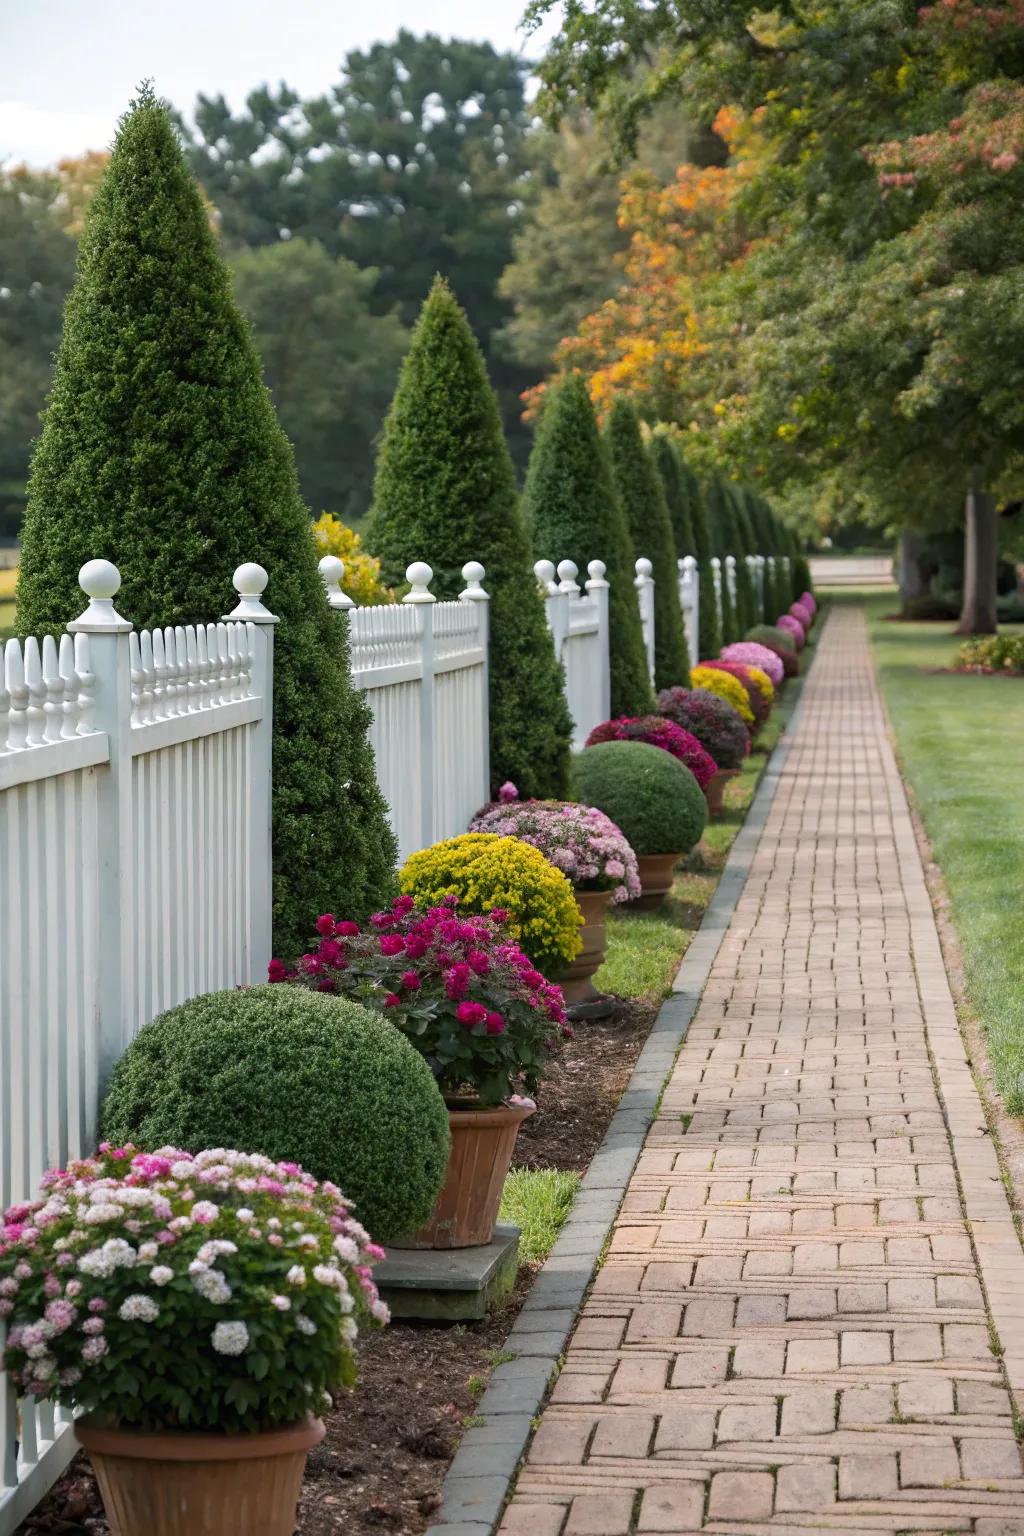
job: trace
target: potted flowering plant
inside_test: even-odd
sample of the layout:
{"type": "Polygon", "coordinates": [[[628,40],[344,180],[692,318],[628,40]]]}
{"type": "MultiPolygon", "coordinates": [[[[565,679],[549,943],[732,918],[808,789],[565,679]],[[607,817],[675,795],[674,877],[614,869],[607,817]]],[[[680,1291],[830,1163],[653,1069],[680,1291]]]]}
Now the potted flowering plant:
{"type": "Polygon", "coordinates": [[[426,1059],[447,1102],[452,1136],[447,1176],[429,1223],[397,1246],[451,1249],[490,1242],[519,1127],[536,1107],[531,1097],[541,1082],[544,1065],[564,1034],[570,1036],[561,989],[547,982],[508,932],[508,914],[502,910],[460,916],[454,895],[423,911],[405,894],[387,911],[374,914],[366,928],[326,913],[316,921],[317,941],[291,970],[275,960],[269,970],[270,981],[287,982],[345,996],[384,1013],[426,1059]]]}
{"type": "Polygon", "coordinates": [[[690,770],[702,792],[718,770],[718,764],[694,734],[663,714],[653,714],[639,717],[622,717],[601,723],[590,732],[586,744],[588,748],[608,741],[639,740],[668,751],[690,770]]]}
{"type": "Polygon", "coordinates": [[[694,735],[701,743],[717,764],[717,772],[703,787],[709,814],[715,816],[722,812],[724,791],[728,781],[738,776],[743,760],[750,752],[750,736],[746,726],[733,706],[718,695],[702,688],[673,687],[658,692],[657,706],[660,713],[694,735]]]}
{"type": "Polygon", "coordinates": [[[560,984],[568,1006],[592,1005],[600,998],[590,979],[603,962],[606,949],[606,912],[609,904],[629,901],[641,895],[636,854],[616,824],[596,807],[552,800],[518,801],[515,786],[510,783],[501,786],[498,801],[484,806],[472,819],[469,830],[514,837],[535,847],[570,880],[583,919],[581,951],[564,972],[560,984]]]}
{"type": "Polygon", "coordinates": [[[307,1451],[324,1437],[317,1412],[326,1395],[356,1380],[354,1346],[360,1326],[388,1321],[369,1268],[383,1254],[350,1215],[343,1194],[332,1184],[319,1184],[296,1165],[233,1151],[209,1150],[194,1156],[168,1147],[152,1155],[104,1143],[96,1156],[45,1175],[41,1199],[8,1209],[0,1233],[0,1313],[8,1327],[3,1363],[21,1395],[50,1398],[83,1412],[74,1433],[90,1454],[113,1530],[121,1536],[291,1536],[307,1451]]]}

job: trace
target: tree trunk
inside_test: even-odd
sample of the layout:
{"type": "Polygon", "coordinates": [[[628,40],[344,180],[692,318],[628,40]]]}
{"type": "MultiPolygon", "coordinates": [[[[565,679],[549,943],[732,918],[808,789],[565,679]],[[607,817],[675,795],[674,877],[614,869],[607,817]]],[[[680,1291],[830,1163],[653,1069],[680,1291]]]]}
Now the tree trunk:
{"type": "Polygon", "coordinates": [[[921,560],[924,549],[924,540],[919,531],[911,528],[901,530],[898,559],[898,580],[902,613],[906,616],[908,606],[912,601],[926,595],[928,591],[928,581],[922,569],[921,560]]]}
{"type": "Polygon", "coordinates": [[[966,502],[964,581],[963,607],[957,634],[993,634],[997,628],[997,564],[998,522],[995,498],[982,487],[981,476],[976,476],[966,502]]]}

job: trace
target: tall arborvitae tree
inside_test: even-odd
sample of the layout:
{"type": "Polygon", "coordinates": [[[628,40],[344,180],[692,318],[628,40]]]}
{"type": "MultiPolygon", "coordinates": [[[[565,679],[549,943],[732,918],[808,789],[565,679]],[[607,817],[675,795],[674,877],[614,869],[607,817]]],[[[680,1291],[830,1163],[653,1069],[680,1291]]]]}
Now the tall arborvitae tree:
{"type": "Polygon", "coordinates": [[[370,712],[350,682],[346,626],[325,602],[306,508],[300,498],[290,446],[276,419],[247,323],[235,306],[199,191],[188,172],[167,110],[144,88],[121,123],[109,166],[90,210],[79,253],[77,282],[68,299],[53,388],[32,466],[18,597],[18,624],[23,633],[59,629],[83,605],[76,578],[82,562],[98,556],[115,561],[123,577],[118,607],[139,626],[178,624],[220,616],[232,602],[231,573],[243,561],[258,560],[270,573],[267,601],[281,621],[275,632],[273,815],[275,948],[289,957],[307,943],[311,920],[326,909],[359,916],[378,905],[392,886],[395,850],[366,735],[370,712]]]}
{"type": "Polygon", "coordinates": [[[648,713],[654,705],[635,590],[633,546],[612,481],[610,469],[585,381],[576,373],[553,384],[546,395],[528,471],[523,500],[524,512],[537,556],[557,562],[567,558],[575,561],[583,581],[590,560],[604,560],[608,579],[611,658],[611,708],[613,717],[648,713]]]}
{"type": "Polygon", "coordinates": [[[655,436],[651,446],[651,454],[662,485],[674,535],[677,557],[693,556],[698,562],[698,640],[700,657],[690,657],[691,667],[702,657],[717,657],[721,646],[717,604],[715,599],[710,542],[697,478],[685,463],[673,439],[660,431],[655,436]]]}
{"type": "Polygon", "coordinates": [[[718,479],[711,479],[703,486],[703,500],[707,515],[709,532],[713,553],[720,561],[721,607],[721,644],[730,644],[741,638],[744,631],[740,628],[736,609],[728,581],[726,559],[733,551],[731,547],[731,521],[726,491],[718,479]]]}
{"type": "Polygon", "coordinates": [[[687,498],[700,572],[699,607],[699,646],[701,658],[717,658],[723,642],[711,560],[714,553],[702,488],[696,475],[680,456],[683,488],[687,498]]]}
{"type": "Polygon", "coordinates": [[[730,485],[727,490],[730,507],[732,534],[732,548],[736,561],[737,585],[737,619],[742,633],[760,621],[753,578],[746,557],[755,553],[753,534],[747,519],[742,489],[735,485],[730,485]]]}
{"type": "Polygon", "coordinates": [[[567,791],[571,724],[561,675],[533,573],[530,545],[520,511],[512,463],[502,432],[498,408],[480,350],[465,315],[446,283],[437,279],[423,307],[386,422],[377,467],[372,515],[366,542],[381,560],[385,582],[399,585],[410,562],[424,559],[434,569],[433,593],[450,600],[462,589],[461,567],[471,559],[483,562],[490,601],[490,719],[492,787],[511,779],[524,797],[562,797],[567,791]]]}
{"type": "Polygon", "coordinates": [[[644,443],[637,411],[631,400],[619,395],[612,405],[605,432],[615,487],[624,510],[636,555],[651,559],[655,584],[655,684],[658,689],[687,685],[690,667],[678,593],[678,576],[673,531],[659,477],[644,443]]]}

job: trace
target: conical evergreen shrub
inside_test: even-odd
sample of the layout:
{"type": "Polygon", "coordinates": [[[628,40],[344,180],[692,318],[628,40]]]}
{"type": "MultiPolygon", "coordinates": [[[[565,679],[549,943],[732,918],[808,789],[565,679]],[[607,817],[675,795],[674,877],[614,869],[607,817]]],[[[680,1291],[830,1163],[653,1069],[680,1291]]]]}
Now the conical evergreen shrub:
{"type": "Polygon", "coordinates": [[[685,463],[674,441],[667,434],[658,432],[651,444],[651,454],[661,482],[675,539],[677,557],[692,556],[698,561],[698,637],[701,657],[691,657],[691,666],[701,658],[717,657],[722,644],[715,596],[710,543],[697,478],[685,463]]]}
{"type": "Polygon", "coordinates": [[[232,606],[231,574],[238,564],[255,559],[270,573],[266,600],[281,620],[275,631],[273,826],[275,951],[290,956],[305,946],[313,918],[326,910],[358,916],[380,904],[392,886],[395,850],[366,735],[370,712],[350,682],[346,624],[325,603],[307,511],[299,494],[291,447],[277,422],[248,325],[236,307],[198,189],[188,173],[167,111],[145,87],[121,122],[110,163],[92,204],[79,250],[77,281],[68,299],[53,387],[32,465],[17,598],[21,632],[56,631],[83,607],[76,574],[86,559],[114,560],[123,575],[118,607],[139,627],[209,620],[232,606]]]}
{"type": "Polygon", "coordinates": [[[689,675],[689,660],[679,600],[675,542],[661,483],[644,443],[636,407],[622,395],[614,400],[605,430],[613,479],[637,556],[645,555],[651,560],[655,585],[655,689],[685,685],[689,675]]]}
{"type": "Polygon", "coordinates": [[[553,384],[547,392],[530,460],[522,506],[536,556],[554,561],[569,558],[576,564],[583,580],[590,560],[604,560],[609,587],[612,716],[646,714],[655,708],[636,596],[633,546],[612,481],[611,472],[585,381],[576,373],[553,384]]]}
{"type": "Polygon", "coordinates": [[[434,569],[433,593],[440,599],[454,599],[462,588],[461,568],[469,559],[483,562],[490,603],[490,720],[492,788],[510,779],[523,797],[564,797],[568,784],[571,725],[563,683],[532,568],[532,554],[520,511],[512,463],[501,429],[498,408],[481,353],[465,314],[446,284],[438,278],[424,304],[386,421],[378,461],[367,544],[379,559],[386,584],[402,584],[408,564],[423,559],[434,569]]]}
{"type": "Polygon", "coordinates": [[[703,500],[706,511],[713,554],[719,559],[721,568],[721,641],[723,645],[732,643],[741,638],[743,631],[739,627],[738,618],[727,575],[727,556],[732,553],[732,532],[727,493],[718,479],[711,479],[703,486],[703,500]]]}
{"type": "Polygon", "coordinates": [[[743,633],[759,620],[753,579],[747,561],[747,556],[755,553],[753,534],[746,517],[743,492],[738,486],[730,485],[727,489],[732,532],[732,551],[736,560],[737,586],[737,621],[743,633]]]}
{"type": "Polygon", "coordinates": [[[699,607],[699,645],[701,658],[716,658],[723,644],[711,559],[714,553],[700,480],[680,456],[683,490],[687,498],[700,572],[699,607]]]}

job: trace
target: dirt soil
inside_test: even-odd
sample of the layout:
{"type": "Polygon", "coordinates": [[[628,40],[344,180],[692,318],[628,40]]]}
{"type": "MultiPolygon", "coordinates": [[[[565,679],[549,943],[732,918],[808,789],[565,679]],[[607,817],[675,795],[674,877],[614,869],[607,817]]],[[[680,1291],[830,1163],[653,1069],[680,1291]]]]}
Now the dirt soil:
{"type": "MultiPolygon", "coordinates": [[[[434,1326],[402,1321],[370,1337],[360,1349],[360,1383],[326,1416],[327,1438],[309,1458],[295,1536],[357,1536],[358,1532],[421,1536],[441,1503],[440,1490],[447,1468],[538,1268],[524,1264],[506,1308],[479,1324],[434,1326]]],[[[538,1110],[519,1132],[517,1166],[584,1171],[599,1146],[657,1012],[657,1004],[628,1001],[613,1018],[579,1024],[540,1091],[538,1110]]],[[[19,1531],[17,1536],[110,1536],[89,1462],[81,1455],[19,1531]]]]}

